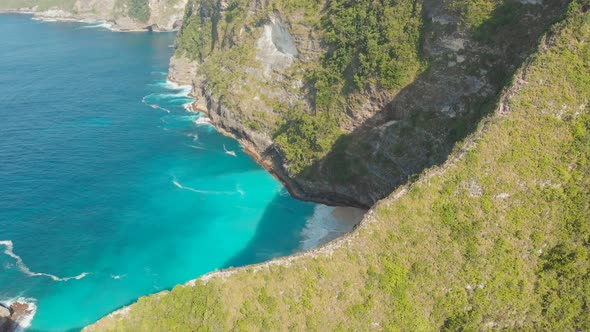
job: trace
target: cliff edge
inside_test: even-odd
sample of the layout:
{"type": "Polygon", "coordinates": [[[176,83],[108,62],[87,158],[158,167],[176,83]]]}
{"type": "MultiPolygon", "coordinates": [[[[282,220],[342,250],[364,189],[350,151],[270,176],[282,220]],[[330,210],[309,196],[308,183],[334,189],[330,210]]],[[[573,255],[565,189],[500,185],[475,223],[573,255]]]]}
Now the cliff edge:
{"type": "Polygon", "coordinates": [[[187,5],[184,23],[178,35],[174,57],[171,61],[170,79],[193,84],[198,109],[207,112],[213,123],[223,131],[239,139],[246,148],[286,183],[293,194],[300,198],[338,205],[369,207],[427,168],[444,162],[456,143],[471,133],[483,117],[494,109],[502,90],[528,55],[534,51],[540,37],[549,26],[560,18],[568,2],[561,0],[525,1],[458,0],[454,1],[406,0],[391,2],[357,1],[244,1],[192,0],[187,5]]]}

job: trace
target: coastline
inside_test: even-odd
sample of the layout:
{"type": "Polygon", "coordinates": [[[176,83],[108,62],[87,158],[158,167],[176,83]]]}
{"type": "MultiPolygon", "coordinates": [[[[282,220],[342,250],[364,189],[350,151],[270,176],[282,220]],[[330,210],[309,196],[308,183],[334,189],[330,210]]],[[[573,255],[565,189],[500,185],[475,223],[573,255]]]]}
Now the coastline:
{"type": "MultiPolygon", "coordinates": [[[[236,140],[244,147],[243,151],[251,157],[258,164],[284,185],[284,186],[294,198],[303,201],[317,203],[335,207],[352,207],[368,211],[371,207],[348,200],[338,199],[331,198],[329,194],[320,196],[318,195],[309,195],[286,174],[276,167],[276,161],[273,157],[265,158],[256,150],[254,145],[248,140],[238,136],[213,122],[210,124],[221,134],[236,140]]],[[[190,106],[191,111],[209,115],[210,111],[199,106],[198,98],[206,98],[203,96],[198,96],[192,92],[188,95],[196,99],[190,106]]],[[[183,84],[174,80],[168,75],[168,80],[177,84],[181,85],[183,84]]],[[[193,90],[195,85],[190,84],[193,90]]]]}
{"type": "MultiPolygon", "coordinates": [[[[401,198],[408,194],[414,185],[426,183],[432,178],[443,174],[457,163],[464,159],[468,152],[476,147],[479,139],[493,120],[506,115],[510,110],[507,105],[511,96],[515,95],[523,86],[525,82],[524,78],[533,58],[528,58],[514,77],[514,83],[502,92],[494,112],[484,118],[476,130],[471,134],[452,152],[444,163],[426,170],[414,181],[405,184],[399,187],[387,197],[374,204],[365,214],[360,222],[354,226],[353,230],[333,240],[315,248],[293,254],[289,256],[276,258],[265,262],[238,267],[234,267],[211,272],[187,282],[182,285],[190,288],[198,282],[206,283],[212,279],[219,278],[223,279],[241,271],[249,271],[253,273],[274,266],[288,266],[294,261],[308,257],[315,258],[321,255],[330,255],[336,250],[354,241],[364,229],[376,221],[376,211],[382,206],[393,204],[401,198]]],[[[82,331],[91,331],[109,324],[108,320],[122,320],[130,311],[134,303],[112,312],[93,324],[84,327],[82,331]]],[[[150,295],[158,297],[166,295],[170,291],[166,290],[150,295]]],[[[545,45],[544,39],[541,45],[545,45]]]]}
{"type": "MultiPolygon", "coordinates": [[[[230,268],[219,271],[213,271],[201,277],[186,282],[185,285],[193,285],[198,279],[209,280],[209,275],[213,275],[217,273],[223,274],[232,270],[231,274],[240,270],[258,266],[261,268],[272,265],[283,264],[284,259],[289,262],[301,256],[317,255],[329,250],[339,247],[341,243],[354,234],[367,217],[369,212],[367,207],[362,206],[362,214],[359,220],[353,220],[357,215],[358,211],[354,212],[348,209],[356,209],[357,207],[345,204],[340,201],[331,200],[327,194],[325,198],[312,197],[308,195],[289,179],[288,175],[282,173],[276,170],[272,163],[273,158],[265,158],[256,151],[255,146],[245,139],[240,138],[228,131],[212,123],[217,131],[223,135],[230,137],[236,140],[245,148],[242,150],[252,158],[276,179],[281,182],[293,197],[299,200],[323,204],[334,207],[332,214],[336,217],[341,217],[343,225],[350,226],[351,230],[346,232],[338,237],[311,249],[302,249],[301,251],[289,256],[276,258],[266,262],[234,268],[230,268]]],[[[72,16],[73,17],[55,17],[40,15],[36,12],[30,11],[8,10],[0,10],[0,14],[7,14],[32,15],[31,19],[49,22],[77,22],[89,24],[104,24],[104,27],[114,32],[146,32],[152,30],[146,29],[139,29],[131,30],[119,29],[111,25],[106,25],[113,21],[96,18],[72,16]]],[[[208,110],[203,110],[197,107],[197,102],[193,102],[190,107],[192,111],[208,114],[208,110]]],[[[125,311],[129,307],[124,307],[115,312],[125,311]]],[[[190,96],[198,98],[191,91],[190,96]]],[[[163,32],[176,30],[162,30],[163,32]]],[[[170,79],[171,83],[175,81],[170,79]]]]}
{"type": "Polygon", "coordinates": [[[90,24],[102,24],[103,27],[113,32],[131,32],[129,33],[138,32],[174,32],[179,30],[179,28],[167,29],[161,29],[158,27],[154,28],[154,25],[147,26],[142,28],[124,28],[117,25],[115,21],[98,17],[93,15],[78,15],[67,13],[70,15],[57,16],[47,15],[46,12],[38,12],[27,9],[0,9],[0,15],[5,14],[32,15],[31,19],[33,20],[47,22],[72,22],[90,24]]]}
{"type": "MultiPolygon", "coordinates": [[[[408,192],[408,185],[398,188],[395,194],[378,202],[368,209],[364,209],[352,206],[338,205],[334,204],[328,200],[323,201],[299,195],[292,185],[275,171],[270,162],[261,157],[249,141],[240,138],[220,127],[210,123],[218,133],[236,140],[244,147],[243,151],[251,157],[258,164],[284,185],[284,186],[295,199],[322,204],[333,208],[330,213],[335,218],[344,226],[350,226],[350,230],[339,234],[318,245],[306,249],[302,246],[301,250],[290,255],[276,258],[259,263],[227,268],[213,271],[179,285],[192,288],[199,281],[205,283],[214,278],[225,278],[244,270],[250,270],[254,272],[276,265],[287,266],[294,261],[306,257],[318,257],[319,255],[330,254],[335,250],[351,242],[359,235],[360,231],[375,221],[376,209],[381,205],[400,198],[408,192]]],[[[83,328],[82,331],[93,331],[99,323],[106,319],[115,320],[121,319],[127,315],[135,302],[110,313],[99,320],[83,328]]],[[[180,86],[191,85],[191,91],[188,96],[196,99],[190,105],[189,112],[209,114],[208,110],[203,109],[198,106],[198,97],[193,92],[193,84],[184,84],[175,80],[168,76],[167,80],[180,86]]],[[[159,292],[146,295],[158,297],[167,295],[170,290],[164,290],[159,292]]]]}

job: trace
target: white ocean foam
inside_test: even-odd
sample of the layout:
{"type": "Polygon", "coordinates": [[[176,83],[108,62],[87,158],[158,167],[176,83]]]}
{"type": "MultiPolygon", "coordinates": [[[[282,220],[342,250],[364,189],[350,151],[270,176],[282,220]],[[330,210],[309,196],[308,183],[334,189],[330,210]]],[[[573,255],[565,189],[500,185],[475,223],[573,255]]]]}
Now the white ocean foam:
{"type": "MultiPolygon", "coordinates": [[[[155,109],[163,110],[168,113],[172,112],[168,109],[159,105],[158,102],[164,100],[169,103],[180,101],[183,102],[183,108],[188,111],[190,111],[190,106],[194,100],[188,96],[192,90],[192,85],[180,85],[166,79],[167,80],[162,80],[156,83],[149,84],[149,86],[167,89],[173,91],[169,93],[152,93],[143,97],[141,102],[155,109]],[[188,103],[185,101],[189,100],[188,103]]],[[[151,72],[154,73],[164,73],[162,72],[151,72]]]]}
{"type": "Polygon", "coordinates": [[[125,275],[127,274],[121,275],[115,275],[111,274],[110,277],[115,280],[119,280],[127,276],[125,275]]]}
{"type": "Polygon", "coordinates": [[[203,150],[208,150],[205,148],[200,146],[192,145],[187,145],[190,147],[194,149],[203,150]]]}
{"type": "Polygon", "coordinates": [[[174,177],[172,183],[177,187],[183,190],[186,190],[201,194],[212,194],[225,195],[240,194],[237,192],[217,191],[211,191],[201,190],[183,185],[179,182],[174,177]]]}
{"type": "Polygon", "coordinates": [[[184,190],[188,190],[196,193],[205,194],[209,193],[209,192],[201,190],[196,189],[191,187],[188,187],[184,186],[181,184],[175,179],[173,179],[173,184],[177,187],[184,190]]]}
{"type": "Polygon", "coordinates": [[[199,125],[211,125],[210,123],[210,119],[208,117],[204,116],[201,116],[195,120],[194,123],[194,124],[199,125]]]}
{"type": "Polygon", "coordinates": [[[155,104],[152,104],[148,103],[146,99],[153,95],[149,95],[142,98],[142,103],[143,103],[148,106],[154,109],[157,109],[165,111],[166,113],[170,113],[171,111],[165,108],[155,104]]]}
{"type": "Polygon", "coordinates": [[[282,197],[286,197],[290,195],[290,194],[286,188],[284,187],[279,191],[279,195],[282,197]]]}
{"type": "Polygon", "coordinates": [[[21,257],[15,254],[13,250],[13,242],[9,240],[0,241],[0,245],[4,245],[6,248],[4,252],[7,255],[15,259],[17,267],[24,273],[29,276],[34,277],[39,277],[41,276],[48,277],[56,281],[68,281],[74,279],[78,280],[83,278],[90,273],[85,272],[80,274],[76,276],[71,277],[61,278],[51,274],[45,273],[32,272],[24,263],[21,257]]]}
{"type": "Polygon", "coordinates": [[[236,191],[239,193],[242,198],[244,198],[245,194],[245,193],[242,188],[238,185],[237,186],[236,191]]]}
{"type": "Polygon", "coordinates": [[[32,298],[18,297],[14,297],[16,298],[11,298],[6,300],[0,301],[3,304],[8,307],[9,307],[14,303],[18,302],[27,304],[30,313],[19,320],[17,322],[18,325],[15,331],[20,332],[24,331],[30,326],[33,319],[35,315],[37,310],[36,299],[32,298]]]}
{"type": "Polygon", "coordinates": [[[190,134],[186,135],[190,137],[194,140],[192,141],[197,141],[199,138],[198,134],[194,133],[192,133],[190,134]]]}
{"type": "Polygon", "coordinates": [[[223,145],[224,151],[225,153],[234,157],[236,157],[237,156],[235,151],[229,150],[227,150],[225,145],[223,145]]]}
{"type": "MultiPolygon", "coordinates": [[[[166,79],[167,80],[162,80],[155,83],[149,84],[149,86],[156,87],[162,87],[170,90],[174,90],[178,92],[172,95],[178,96],[184,96],[188,97],[188,96],[192,90],[192,86],[190,85],[180,85],[176,83],[166,79]]],[[[155,73],[159,73],[161,72],[157,72],[155,73]]]]}
{"type": "Polygon", "coordinates": [[[95,24],[79,27],[76,29],[93,29],[100,28],[111,29],[112,26],[113,25],[107,22],[100,22],[102,23],[95,24]]]}
{"type": "Polygon", "coordinates": [[[198,112],[194,110],[192,106],[193,105],[193,101],[183,104],[183,108],[188,112],[193,113],[198,112]]]}
{"type": "Polygon", "coordinates": [[[336,208],[319,204],[314,209],[313,215],[308,219],[304,228],[301,233],[302,240],[301,245],[301,250],[308,250],[317,247],[334,239],[352,230],[353,226],[343,222],[335,217],[333,213],[336,208]]]}

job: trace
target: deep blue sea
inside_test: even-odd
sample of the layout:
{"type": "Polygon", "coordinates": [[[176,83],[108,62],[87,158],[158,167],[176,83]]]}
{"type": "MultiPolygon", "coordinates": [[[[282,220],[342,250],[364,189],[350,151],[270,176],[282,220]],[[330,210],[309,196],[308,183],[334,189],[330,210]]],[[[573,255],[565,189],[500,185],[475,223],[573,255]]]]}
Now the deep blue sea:
{"type": "Polygon", "coordinates": [[[301,248],[302,231],[319,206],[293,199],[280,183],[248,157],[237,142],[216,132],[198,113],[190,113],[182,106],[190,102],[187,89],[166,81],[168,61],[172,53],[175,33],[115,33],[103,28],[80,23],[39,22],[26,15],[0,15],[0,242],[0,301],[9,302],[19,298],[36,305],[37,309],[29,329],[37,331],[77,330],[116,309],[135,301],[138,297],[167,289],[217,269],[254,263],[293,253],[301,248]]]}

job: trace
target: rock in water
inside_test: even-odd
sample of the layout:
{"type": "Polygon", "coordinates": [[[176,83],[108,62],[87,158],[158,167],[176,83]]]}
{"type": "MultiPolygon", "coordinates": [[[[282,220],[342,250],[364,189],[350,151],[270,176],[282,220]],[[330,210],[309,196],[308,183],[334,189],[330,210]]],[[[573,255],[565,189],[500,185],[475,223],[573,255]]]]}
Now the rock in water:
{"type": "Polygon", "coordinates": [[[0,303],[0,332],[10,332],[15,331],[18,326],[30,315],[33,313],[33,308],[31,308],[29,304],[20,302],[14,302],[8,307],[0,303]]]}
{"type": "Polygon", "coordinates": [[[24,321],[28,316],[32,314],[33,311],[29,304],[20,302],[15,302],[11,304],[10,309],[12,312],[11,318],[17,326],[20,322],[24,321]]]}
{"type": "Polygon", "coordinates": [[[10,309],[5,306],[1,304],[0,305],[0,332],[9,331],[12,325],[11,314],[11,313],[10,309]]]}

